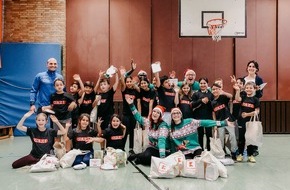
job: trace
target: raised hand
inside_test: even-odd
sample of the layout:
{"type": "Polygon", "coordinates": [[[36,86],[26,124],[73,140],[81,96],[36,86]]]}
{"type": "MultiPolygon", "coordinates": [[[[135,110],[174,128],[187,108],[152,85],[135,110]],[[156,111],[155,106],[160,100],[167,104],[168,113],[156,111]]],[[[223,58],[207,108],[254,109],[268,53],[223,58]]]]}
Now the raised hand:
{"type": "Polygon", "coordinates": [[[132,104],[134,102],[132,98],[131,99],[130,95],[125,95],[125,98],[128,104],[132,104]]]}

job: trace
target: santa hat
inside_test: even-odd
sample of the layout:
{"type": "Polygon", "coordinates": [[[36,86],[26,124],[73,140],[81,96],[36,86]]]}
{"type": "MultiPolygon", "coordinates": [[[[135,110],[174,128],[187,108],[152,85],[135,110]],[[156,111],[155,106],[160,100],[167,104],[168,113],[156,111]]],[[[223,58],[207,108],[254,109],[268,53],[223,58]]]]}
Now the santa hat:
{"type": "Polygon", "coordinates": [[[181,110],[179,109],[181,108],[176,107],[171,109],[171,114],[174,112],[178,112],[182,114],[181,110]]]}
{"type": "Polygon", "coordinates": [[[161,116],[163,115],[165,111],[165,107],[158,105],[152,109],[155,110],[156,110],[160,112],[161,116]]]}

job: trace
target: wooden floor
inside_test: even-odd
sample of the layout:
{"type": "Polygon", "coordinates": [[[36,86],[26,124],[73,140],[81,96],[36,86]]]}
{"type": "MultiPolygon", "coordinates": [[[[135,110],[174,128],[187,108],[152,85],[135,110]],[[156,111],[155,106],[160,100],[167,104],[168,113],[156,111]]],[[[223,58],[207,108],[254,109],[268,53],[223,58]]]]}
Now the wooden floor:
{"type": "Polygon", "coordinates": [[[31,149],[31,143],[29,137],[17,137],[8,139],[0,140],[0,187],[4,190],[90,190],[106,189],[107,190],[132,190],[136,189],[141,190],[173,190],[177,189],[186,190],[255,190],[288,190],[290,186],[290,135],[265,135],[264,140],[264,145],[260,149],[260,155],[256,157],[257,163],[237,163],[233,166],[227,166],[229,178],[220,178],[216,181],[211,182],[201,179],[184,178],[180,177],[172,179],[152,179],[148,178],[150,167],[139,166],[135,166],[130,163],[124,168],[112,171],[104,171],[97,168],[87,168],[83,170],[73,170],[72,168],[64,169],[58,169],[58,171],[45,173],[29,173],[28,168],[12,169],[11,166],[12,162],[20,157],[28,154],[31,149]]]}

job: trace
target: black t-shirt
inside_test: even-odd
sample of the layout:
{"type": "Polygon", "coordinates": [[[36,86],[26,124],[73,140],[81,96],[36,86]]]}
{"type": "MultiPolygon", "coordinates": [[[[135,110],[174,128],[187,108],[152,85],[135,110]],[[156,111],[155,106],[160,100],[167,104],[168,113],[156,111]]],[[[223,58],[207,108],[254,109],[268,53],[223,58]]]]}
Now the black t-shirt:
{"type": "Polygon", "coordinates": [[[54,138],[57,137],[57,132],[58,130],[48,128],[44,131],[39,131],[39,129],[37,128],[27,128],[27,132],[26,133],[30,138],[32,142],[32,149],[30,153],[33,157],[37,158],[41,158],[44,154],[50,154],[51,152],[52,149],[53,151],[54,138]]]}
{"type": "Polygon", "coordinates": [[[212,109],[211,102],[214,98],[212,93],[211,92],[207,90],[206,92],[201,92],[201,90],[195,92],[192,97],[192,103],[194,111],[193,112],[193,118],[196,119],[212,119],[212,109]],[[209,100],[207,104],[205,104],[202,102],[202,98],[205,98],[203,97],[208,97],[209,100]]]}
{"type": "Polygon", "coordinates": [[[111,116],[114,112],[114,102],[113,100],[115,92],[112,87],[110,90],[104,93],[99,93],[100,97],[101,95],[100,105],[98,107],[98,117],[102,117],[102,119],[108,118],[112,117],[111,116]]]}
{"type": "Polygon", "coordinates": [[[251,117],[242,118],[241,114],[244,112],[249,113],[255,111],[256,108],[260,107],[260,103],[258,98],[256,97],[251,97],[244,96],[240,97],[242,98],[241,104],[240,113],[238,120],[239,127],[240,126],[245,126],[245,123],[249,121],[251,117]]]}
{"type": "Polygon", "coordinates": [[[183,115],[184,120],[185,119],[188,118],[192,118],[193,116],[192,107],[191,98],[186,95],[183,95],[182,98],[178,98],[180,99],[178,107],[179,107],[183,115]]]}
{"type": "Polygon", "coordinates": [[[53,105],[53,111],[55,112],[55,116],[56,116],[58,120],[63,120],[67,119],[71,117],[70,112],[69,110],[68,112],[68,107],[70,104],[70,103],[74,101],[74,97],[70,94],[65,92],[61,94],[53,93],[51,96],[51,105],[53,105]]]}
{"type": "Polygon", "coordinates": [[[122,93],[123,103],[123,115],[133,116],[133,115],[127,102],[125,98],[126,96],[130,96],[134,101],[134,104],[137,108],[137,99],[139,99],[139,94],[137,90],[133,89],[126,88],[122,93]]]}
{"type": "Polygon", "coordinates": [[[76,149],[84,150],[88,150],[92,151],[93,149],[93,143],[86,143],[86,140],[91,137],[95,137],[97,136],[97,132],[94,130],[83,130],[79,132],[78,133],[76,129],[73,129],[71,133],[68,134],[68,136],[71,140],[72,139],[73,144],[73,148],[76,149]]]}
{"type": "Polygon", "coordinates": [[[230,98],[224,95],[220,95],[217,99],[213,100],[212,99],[211,105],[212,103],[213,110],[216,116],[216,120],[224,120],[228,118],[229,118],[230,121],[234,121],[234,119],[230,112],[228,105],[229,105],[230,98]]]}
{"type": "Polygon", "coordinates": [[[79,110],[80,114],[85,113],[90,114],[93,108],[93,103],[95,99],[95,92],[93,91],[89,94],[86,93],[84,96],[83,102],[80,104],[80,108],[79,110]]]}
{"type": "Polygon", "coordinates": [[[155,97],[155,93],[153,89],[148,89],[150,90],[146,91],[142,89],[140,91],[141,108],[141,115],[145,117],[147,117],[149,113],[149,105],[151,100],[154,100],[155,97]]]}
{"type": "MultiPolygon", "coordinates": [[[[240,114],[240,112],[241,102],[234,100],[233,101],[233,109],[232,114],[235,119],[239,119],[238,118],[240,114]]],[[[246,96],[246,92],[245,91],[241,91],[240,94],[241,98],[243,96],[246,96]]]]}
{"type": "Polygon", "coordinates": [[[173,90],[175,89],[167,89],[162,86],[158,87],[160,88],[157,88],[159,102],[159,106],[160,105],[166,108],[166,112],[171,112],[171,109],[175,107],[174,98],[175,100],[175,93],[177,93],[173,90]]]}
{"type": "Polygon", "coordinates": [[[106,128],[108,129],[102,130],[102,135],[107,141],[106,147],[112,147],[116,149],[122,149],[124,148],[123,135],[123,131],[120,127],[116,129],[111,127],[106,128]]]}

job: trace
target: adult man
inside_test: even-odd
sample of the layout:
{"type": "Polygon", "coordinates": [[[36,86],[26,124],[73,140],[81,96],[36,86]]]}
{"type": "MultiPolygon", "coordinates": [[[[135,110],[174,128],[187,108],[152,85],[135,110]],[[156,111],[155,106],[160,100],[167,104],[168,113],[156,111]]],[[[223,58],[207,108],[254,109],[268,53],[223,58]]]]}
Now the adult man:
{"type": "Polygon", "coordinates": [[[41,72],[36,75],[30,91],[30,110],[34,111],[35,112],[37,107],[37,113],[38,113],[42,112],[40,107],[50,105],[50,97],[55,91],[54,85],[54,81],[57,77],[58,78],[63,80],[63,76],[60,74],[56,72],[58,65],[57,60],[54,58],[49,58],[47,61],[47,65],[46,65],[48,70],[44,72],[41,72]],[[37,105],[34,104],[37,103],[37,105]]]}
{"type": "Polygon", "coordinates": [[[196,75],[196,74],[192,69],[188,69],[185,71],[184,80],[185,81],[179,81],[178,84],[179,87],[185,82],[189,84],[190,86],[191,84],[191,90],[192,88],[193,92],[198,91],[200,89],[198,81],[195,81],[196,75]]]}

